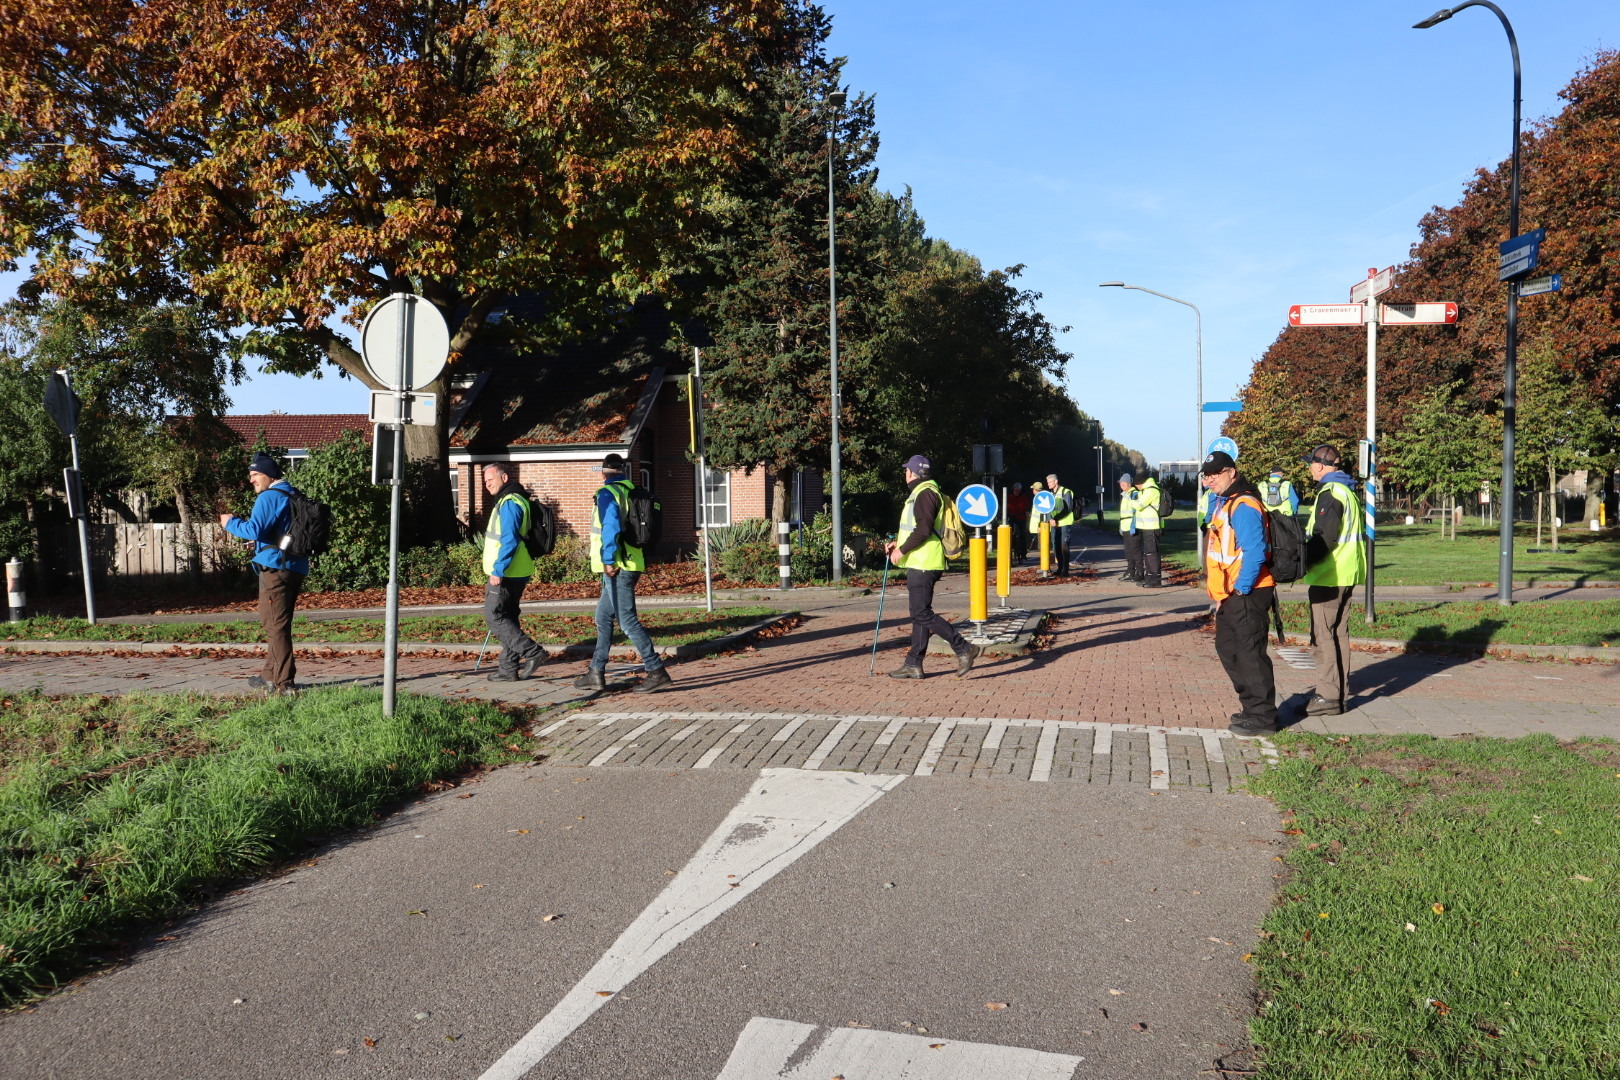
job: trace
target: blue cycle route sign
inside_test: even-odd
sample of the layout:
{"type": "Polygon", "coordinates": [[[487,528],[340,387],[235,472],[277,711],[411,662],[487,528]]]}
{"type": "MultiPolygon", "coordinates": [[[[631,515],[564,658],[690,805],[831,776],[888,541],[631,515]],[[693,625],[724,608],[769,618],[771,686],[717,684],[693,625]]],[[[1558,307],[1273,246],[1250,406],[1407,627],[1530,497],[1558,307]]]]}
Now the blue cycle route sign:
{"type": "Polygon", "coordinates": [[[1218,451],[1224,452],[1236,462],[1239,457],[1239,449],[1235,441],[1227,437],[1222,436],[1214,439],[1208,444],[1206,454],[1218,451]]]}
{"type": "Polygon", "coordinates": [[[1048,491],[1043,491],[1033,494],[1033,507],[1036,512],[1043,515],[1049,515],[1055,510],[1057,503],[1055,493],[1048,491]]]}
{"type": "Polygon", "coordinates": [[[956,505],[965,525],[971,527],[982,527],[993,522],[999,510],[999,500],[992,489],[982,484],[973,484],[963,489],[956,498],[956,505]]]}

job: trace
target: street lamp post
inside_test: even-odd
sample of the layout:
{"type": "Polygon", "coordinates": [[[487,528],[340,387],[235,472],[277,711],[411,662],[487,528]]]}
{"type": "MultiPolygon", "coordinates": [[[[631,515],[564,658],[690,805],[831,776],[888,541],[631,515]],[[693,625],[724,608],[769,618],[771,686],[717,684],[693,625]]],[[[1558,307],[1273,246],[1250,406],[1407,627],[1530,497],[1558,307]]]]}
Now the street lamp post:
{"type": "Polygon", "coordinates": [[[839,583],[842,579],[843,561],[841,487],[841,452],[839,428],[841,407],[838,373],[835,197],[834,163],[836,144],[836,128],[840,111],[846,99],[844,91],[835,91],[828,95],[832,114],[828,129],[828,236],[831,429],[831,503],[832,580],[839,583]]]}
{"type": "MultiPolygon", "coordinates": [[[[1117,287],[1146,292],[1191,308],[1195,314],[1195,345],[1196,365],[1195,388],[1195,451],[1191,459],[1196,463],[1201,461],[1204,453],[1203,426],[1202,359],[1201,311],[1195,304],[1148,288],[1126,284],[1121,281],[1102,282],[1099,287],[1117,287]]],[[[1203,530],[1198,529],[1198,555],[1200,566],[1203,560],[1203,530]]]]}
{"type": "MultiPolygon", "coordinates": [[[[1516,355],[1519,282],[1508,281],[1503,399],[1503,435],[1501,513],[1499,532],[1499,605],[1510,606],[1512,601],[1516,404],[1516,355]]],[[[1417,29],[1427,29],[1470,7],[1479,6],[1487,8],[1498,16],[1507,36],[1513,62],[1513,116],[1509,224],[1509,240],[1519,236],[1519,208],[1521,165],[1521,76],[1520,57],[1512,25],[1500,7],[1488,0],[1469,0],[1455,8],[1443,9],[1413,26],[1417,29]]]]}
{"type": "Polygon", "coordinates": [[[1094,445],[1093,449],[1097,452],[1097,466],[1098,522],[1101,526],[1105,500],[1106,484],[1104,477],[1102,452],[1104,448],[1100,445],[1094,445]]]}

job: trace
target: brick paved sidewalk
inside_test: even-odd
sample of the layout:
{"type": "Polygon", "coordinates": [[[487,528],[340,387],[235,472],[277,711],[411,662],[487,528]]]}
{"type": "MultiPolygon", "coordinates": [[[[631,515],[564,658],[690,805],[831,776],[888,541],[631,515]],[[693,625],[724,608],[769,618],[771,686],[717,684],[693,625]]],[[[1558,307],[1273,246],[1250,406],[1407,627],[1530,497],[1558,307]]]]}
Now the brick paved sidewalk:
{"type": "MultiPolygon", "coordinates": [[[[831,602],[808,612],[799,630],[745,651],[673,665],[674,687],[642,698],[611,692],[592,704],[597,709],[651,708],[692,712],[786,712],[822,715],[969,718],[1223,728],[1237,703],[1213,651],[1212,635],[1193,626],[1198,594],[1182,588],[1150,594],[1155,610],[1141,606],[1147,598],[1098,585],[1031,589],[1019,602],[1052,605],[1059,619],[1051,643],[1030,657],[984,661],[966,679],[955,679],[952,661],[929,657],[923,681],[897,681],[885,676],[903,661],[907,629],[889,605],[874,676],[870,674],[876,598],[831,602]]],[[[1352,710],[1344,716],[1309,720],[1300,729],[1342,733],[1395,732],[1512,736],[1541,731],[1563,738],[1585,735],[1620,736],[1620,666],[1357,652],[1352,656],[1352,710]]],[[[211,693],[240,693],[259,663],[253,659],[65,656],[0,656],[0,687],[62,693],[116,693],[188,689],[211,693]]],[[[558,705],[586,699],[569,685],[581,662],[554,662],[541,667],[538,678],[519,684],[491,684],[465,660],[402,656],[399,667],[402,691],[558,705]]],[[[300,660],[300,682],[377,684],[382,663],[375,657],[300,660]]],[[[1275,665],[1286,719],[1313,685],[1311,673],[1275,665]]],[[[965,599],[959,590],[942,589],[940,609],[949,612],[965,599]]]]}

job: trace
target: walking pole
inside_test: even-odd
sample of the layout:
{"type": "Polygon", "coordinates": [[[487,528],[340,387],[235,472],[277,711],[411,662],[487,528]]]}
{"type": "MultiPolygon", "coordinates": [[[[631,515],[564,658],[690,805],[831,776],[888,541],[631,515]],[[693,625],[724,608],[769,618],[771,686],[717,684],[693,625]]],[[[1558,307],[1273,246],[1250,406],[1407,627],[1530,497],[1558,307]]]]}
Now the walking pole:
{"type": "Polygon", "coordinates": [[[875,665],[879,642],[879,636],[886,595],[886,588],[890,566],[889,544],[885,542],[885,564],[880,592],[880,601],[876,623],[874,627],[874,641],[872,651],[871,663],[869,667],[869,676],[875,675],[875,665]]]}
{"type": "Polygon", "coordinates": [[[491,628],[486,634],[486,639],[480,650],[477,661],[475,663],[475,672],[480,668],[483,655],[484,655],[493,632],[491,628]]]}

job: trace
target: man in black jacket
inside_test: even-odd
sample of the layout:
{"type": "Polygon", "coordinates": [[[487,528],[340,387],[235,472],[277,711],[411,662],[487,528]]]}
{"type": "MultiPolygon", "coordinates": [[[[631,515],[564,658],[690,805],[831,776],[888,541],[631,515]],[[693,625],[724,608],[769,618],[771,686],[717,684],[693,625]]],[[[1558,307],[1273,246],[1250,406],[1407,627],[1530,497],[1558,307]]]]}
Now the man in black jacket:
{"type": "Polygon", "coordinates": [[[932,610],[933,589],[947,566],[939,522],[944,497],[932,477],[930,460],[921,454],[910,457],[905,466],[908,494],[896,536],[887,548],[891,564],[905,569],[912,626],[911,647],[903,666],[889,675],[898,679],[919,679],[923,677],[922,665],[930,634],[944,638],[957,656],[959,677],[967,674],[982,651],[980,647],[969,643],[951,623],[932,610]]]}

